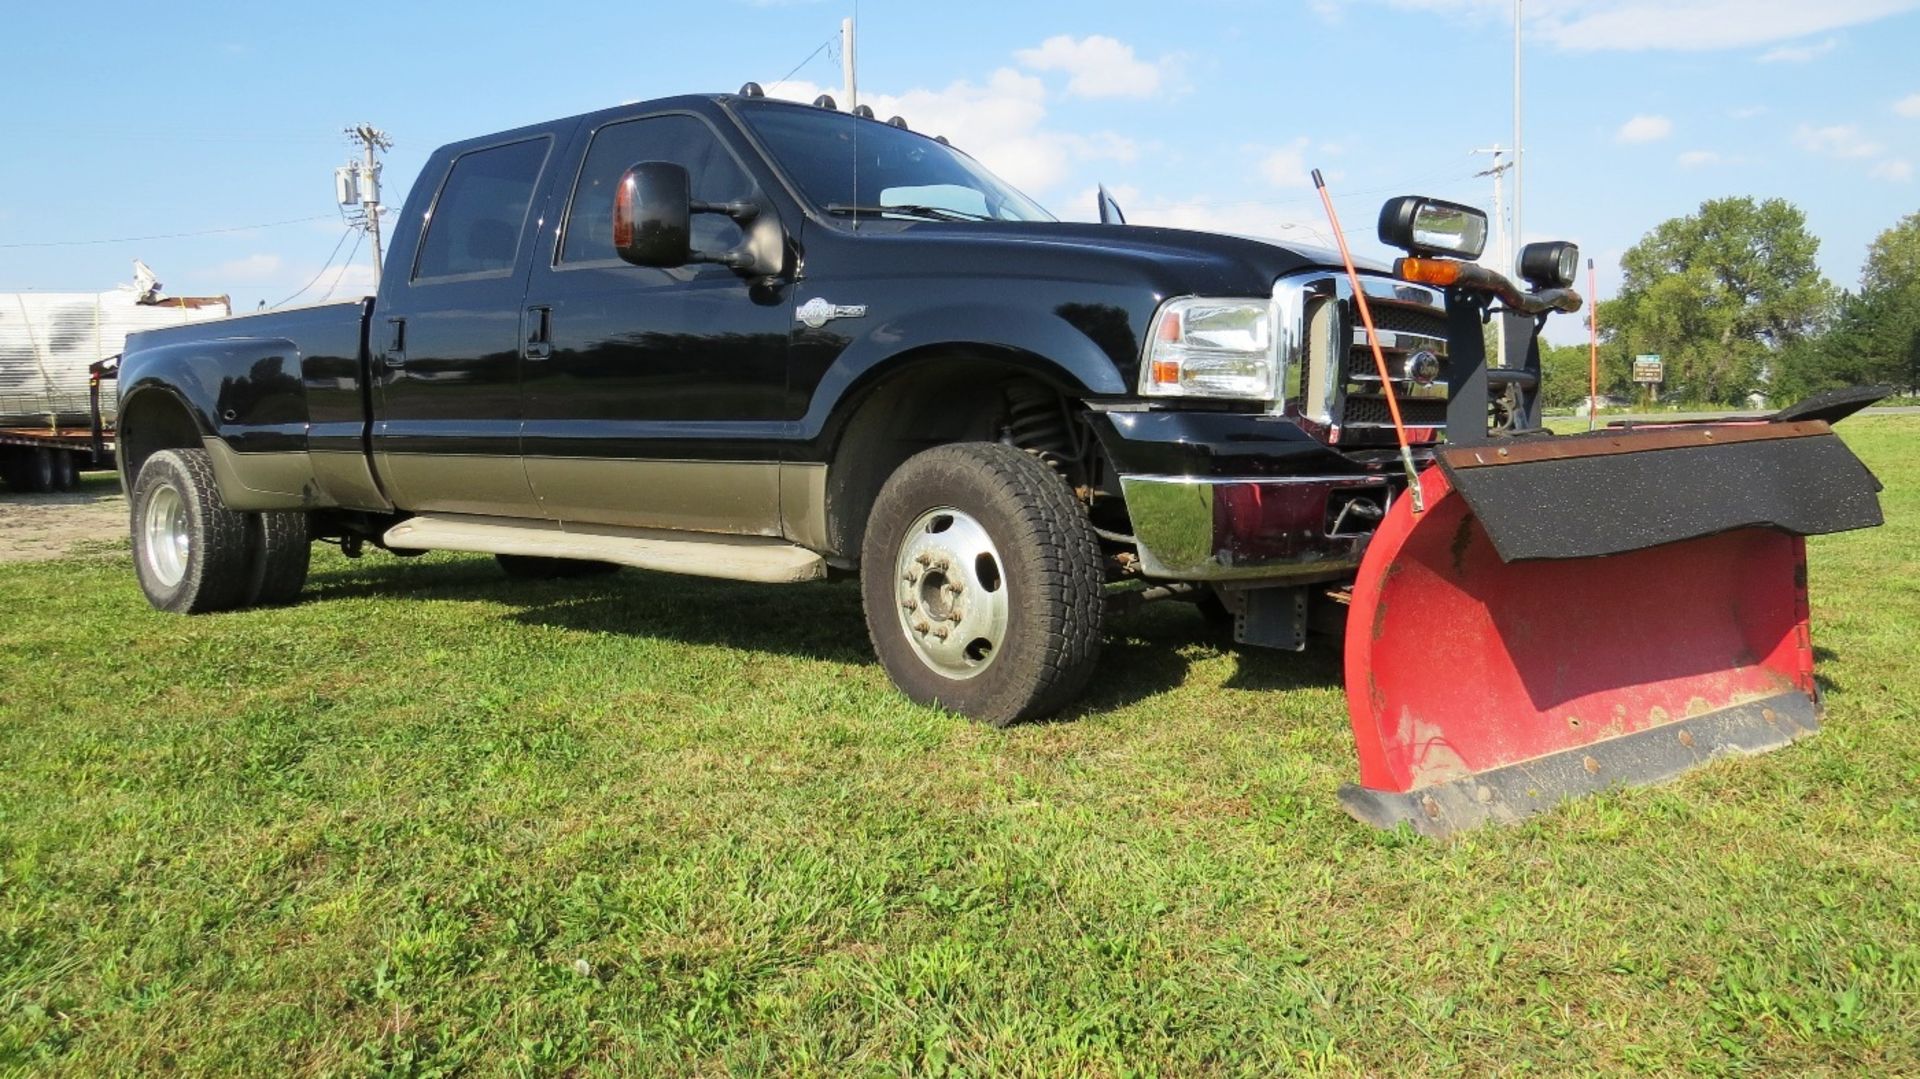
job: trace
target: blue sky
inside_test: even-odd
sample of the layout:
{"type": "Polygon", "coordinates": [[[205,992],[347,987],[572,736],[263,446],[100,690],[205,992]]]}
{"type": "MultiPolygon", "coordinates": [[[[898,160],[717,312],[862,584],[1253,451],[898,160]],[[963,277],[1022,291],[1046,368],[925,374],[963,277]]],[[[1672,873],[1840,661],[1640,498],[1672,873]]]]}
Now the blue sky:
{"type": "MultiPolygon", "coordinates": [[[[237,309],[279,301],[313,278],[342,236],[330,174],[349,152],[340,128],[367,119],[393,134],[386,197],[397,205],[429,151],[441,142],[629,100],[774,82],[800,64],[782,96],[838,89],[837,30],[852,0],[629,2],[621,4],[214,5],[28,6],[10,13],[11,58],[0,165],[0,290],[98,290],[130,279],[130,259],[144,258],[174,293],[232,293],[237,309]]],[[[1372,251],[1371,220],[1382,198],[1414,190],[1489,205],[1492,191],[1470,149],[1510,140],[1511,0],[1184,0],[1178,3],[976,1],[959,6],[865,0],[859,10],[861,99],[952,139],[1064,217],[1090,217],[1095,183],[1116,189],[1131,219],[1311,240],[1328,234],[1305,170],[1324,169],[1358,248],[1372,251]]],[[[1722,195],[1784,196],[1806,211],[1828,276],[1852,287],[1872,236],[1920,207],[1920,0],[1527,0],[1527,238],[1573,238],[1600,261],[1602,296],[1612,291],[1620,253],[1657,222],[1722,195]]],[[[335,283],[346,247],[303,300],[359,293],[368,279],[366,249],[335,283]]],[[[1581,338],[1580,326],[1563,319],[1557,338],[1581,338]]]]}

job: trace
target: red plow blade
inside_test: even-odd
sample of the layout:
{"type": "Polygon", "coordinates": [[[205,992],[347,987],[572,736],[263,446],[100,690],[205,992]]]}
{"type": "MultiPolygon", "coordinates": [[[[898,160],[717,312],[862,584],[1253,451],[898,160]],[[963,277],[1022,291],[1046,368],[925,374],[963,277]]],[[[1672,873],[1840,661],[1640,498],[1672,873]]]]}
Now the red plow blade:
{"type": "Polygon", "coordinates": [[[1732,445],[1659,431],[1516,445],[1513,451],[1450,449],[1421,477],[1427,510],[1416,518],[1401,498],[1375,534],[1356,581],[1346,639],[1346,684],[1361,781],[1341,791],[1344,806],[1363,821],[1439,835],[1485,823],[1517,820],[1577,794],[1668,779],[1717,757],[1773,749],[1818,730],[1819,705],[1808,626],[1805,545],[1801,534],[1878,524],[1877,483],[1821,424],[1813,429],[1733,436],[1732,445]],[[1817,491],[1781,494],[1779,475],[1761,478],[1770,492],[1718,488],[1696,505],[1687,478],[1782,455],[1823,473],[1817,491]],[[1542,482],[1564,495],[1568,467],[1585,470],[1600,492],[1542,509],[1542,482]],[[1629,511],[1659,518],[1653,525],[1624,524],[1614,516],[1629,511]],[[1755,498],[1770,505],[1762,520],[1743,518],[1755,498]],[[1549,544],[1572,557],[1541,555],[1549,544]]]}

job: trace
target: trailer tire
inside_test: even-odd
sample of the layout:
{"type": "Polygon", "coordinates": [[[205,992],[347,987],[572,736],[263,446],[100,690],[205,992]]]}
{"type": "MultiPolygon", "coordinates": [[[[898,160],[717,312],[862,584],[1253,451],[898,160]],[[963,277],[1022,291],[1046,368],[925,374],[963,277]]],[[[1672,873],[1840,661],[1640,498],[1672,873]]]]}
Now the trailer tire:
{"type": "Polygon", "coordinates": [[[621,569],[620,565],[610,562],[509,554],[497,554],[496,560],[503,572],[510,578],[529,580],[553,580],[605,575],[617,572],[621,569]]]}
{"type": "Polygon", "coordinates": [[[866,524],[860,573],[866,622],[877,656],[896,685],[915,702],[937,705],[998,727],[1051,714],[1079,695],[1098,661],[1105,613],[1104,581],[1098,540],[1085,513],[1061,477],[1043,462],[1019,449],[996,443],[958,443],[927,450],[907,460],[884,483],[866,524]]]}
{"type": "Polygon", "coordinates": [[[311,541],[309,516],[303,512],[262,512],[248,515],[249,559],[248,586],[243,605],[281,605],[292,602],[302,589],[310,567],[311,541]]]}
{"type": "Polygon", "coordinates": [[[152,606],[176,613],[201,613],[233,608],[245,600],[251,583],[248,515],[227,509],[219,496],[207,451],[196,448],[156,451],[142,465],[130,496],[131,527],[136,575],[152,606]]]}
{"type": "Polygon", "coordinates": [[[59,451],[54,454],[54,489],[61,492],[73,491],[78,485],[79,481],[78,459],[76,454],[70,451],[59,451]]]}
{"type": "Polygon", "coordinates": [[[16,491],[26,491],[26,450],[14,447],[0,446],[0,480],[4,482],[9,489],[16,491]]]}
{"type": "Polygon", "coordinates": [[[56,490],[57,470],[54,451],[43,447],[36,447],[27,451],[24,473],[24,489],[33,493],[49,493],[56,490]]]}

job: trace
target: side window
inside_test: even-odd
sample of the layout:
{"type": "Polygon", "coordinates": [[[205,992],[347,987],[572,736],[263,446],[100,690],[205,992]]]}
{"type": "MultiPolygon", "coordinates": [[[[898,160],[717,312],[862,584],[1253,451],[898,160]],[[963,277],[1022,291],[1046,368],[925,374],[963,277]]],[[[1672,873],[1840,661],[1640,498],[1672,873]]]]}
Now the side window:
{"type": "Polygon", "coordinates": [[[541,138],[468,152],[456,159],[437,199],[416,259],[413,280],[418,281],[482,274],[509,274],[513,268],[528,209],[549,147],[549,139],[541,138]]]}
{"type": "MultiPolygon", "coordinates": [[[[619,177],[632,165],[651,160],[682,164],[690,174],[692,198],[700,201],[721,202],[748,197],[754,189],[750,179],[707,124],[689,115],[669,115],[610,124],[595,132],[574,192],[560,256],[561,263],[601,262],[617,258],[612,245],[612,201],[619,177]]],[[[739,244],[743,236],[737,224],[722,214],[696,214],[692,220],[692,245],[700,251],[720,251],[739,244]]]]}

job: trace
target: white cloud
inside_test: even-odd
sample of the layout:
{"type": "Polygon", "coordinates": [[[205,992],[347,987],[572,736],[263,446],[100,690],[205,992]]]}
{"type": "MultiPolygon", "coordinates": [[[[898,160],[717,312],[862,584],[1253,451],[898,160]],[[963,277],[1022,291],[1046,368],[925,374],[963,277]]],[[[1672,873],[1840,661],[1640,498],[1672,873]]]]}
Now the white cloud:
{"type": "Polygon", "coordinates": [[[1668,117],[1656,115],[1640,115],[1632,118],[1622,125],[1616,134],[1616,141],[1631,144],[1654,142],[1667,138],[1673,133],[1673,123],[1668,117]]]}
{"type": "Polygon", "coordinates": [[[329,269],[321,281],[305,299],[317,301],[324,299],[335,301],[355,299],[367,295],[371,295],[376,291],[375,276],[371,266],[363,257],[342,269],[329,269]]]}
{"type": "Polygon", "coordinates": [[[1692,150],[1681,153],[1678,157],[1678,162],[1683,168],[1696,169],[1726,163],[1726,159],[1717,152],[1702,150],[1692,150]]]}
{"type": "Polygon", "coordinates": [[[1310,144],[1307,138],[1302,137],[1265,155],[1259,163],[1260,173],[1274,186],[1286,188],[1301,188],[1311,186],[1310,172],[1305,157],[1310,144]]]}
{"type": "Polygon", "coordinates": [[[1867,159],[1879,156],[1885,148],[1863,135],[1857,126],[1849,124],[1818,127],[1802,124],[1794,135],[1796,144],[1806,151],[1823,156],[1845,159],[1867,159]]]}
{"type": "MultiPolygon", "coordinates": [[[[1920,8],[1920,0],[1628,0],[1532,0],[1525,7],[1530,32],[1560,48],[1572,51],[1626,50],[1712,51],[1769,45],[1834,31],[1920,8]]],[[[1510,20],[1512,0],[1343,0],[1342,7],[1362,3],[1384,3],[1397,9],[1465,15],[1494,20],[1510,20]]],[[[1334,8],[1330,2],[1316,7],[1334,8]]]]}
{"type": "Polygon", "coordinates": [[[1806,63],[1832,52],[1838,46],[1838,39],[1830,37],[1821,42],[1812,44],[1778,46],[1760,55],[1757,59],[1759,63],[1806,63]]]}
{"type": "Polygon", "coordinates": [[[1913,177],[1913,166],[1906,160],[1890,160],[1874,165],[1869,174],[1872,178],[1894,182],[1909,182],[1913,177]]]}
{"type": "Polygon", "coordinates": [[[1732,118],[1738,120],[1752,119],[1767,114],[1769,110],[1764,106],[1754,105],[1740,107],[1730,110],[1728,115],[1732,118]]]}
{"type": "Polygon", "coordinates": [[[1911,118],[1920,118],[1920,93],[1915,93],[1896,102],[1893,107],[1894,111],[1901,116],[1911,118]]]}
{"type": "Polygon", "coordinates": [[[1290,212],[1278,207],[1257,202],[1221,203],[1198,199],[1176,200],[1145,201],[1136,207],[1122,200],[1130,224],[1152,225],[1269,239],[1291,245],[1308,244],[1327,247],[1334,246],[1326,221],[1306,212],[1290,212]]]}
{"type": "Polygon", "coordinates": [[[257,253],[216,265],[212,271],[220,280],[233,282],[237,284],[249,284],[272,280],[279,276],[283,261],[279,254],[257,253]]]}
{"type": "Polygon", "coordinates": [[[1019,50],[1015,57],[1027,68],[1039,71],[1064,71],[1070,75],[1067,87],[1068,95],[1086,98],[1142,98],[1152,96],[1162,85],[1163,73],[1160,65],[1138,59],[1132,46],[1111,37],[1096,35],[1076,39],[1067,34],[1047,38],[1039,47],[1019,50]]]}
{"type": "MultiPolygon", "coordinates": [[[[1047,129],[1047,90],[1041,78],[1006,67],[993,72],[984,84],[962,79],[938,90],[917,88],[895,95],[862,90],[861,104],[872,107],[878,117],[904,116],[915,131],[944,136],[1014,186],[1034,195],[1044,194],[1066,179],[1074,162],[1098,160],[1131,161],[1139,157],[1139,145],[1130,138],[1108,131],[1080,134],[1047,129]]],[[[838,94],[838,88],[791,80],[768,88],[769,96],[809,103],[821,93],[838,94]]]]}

